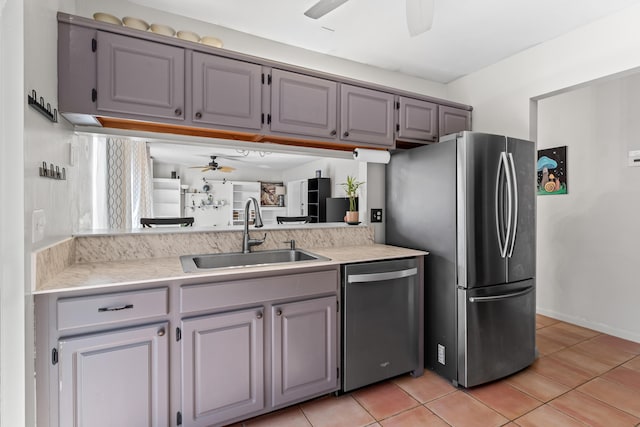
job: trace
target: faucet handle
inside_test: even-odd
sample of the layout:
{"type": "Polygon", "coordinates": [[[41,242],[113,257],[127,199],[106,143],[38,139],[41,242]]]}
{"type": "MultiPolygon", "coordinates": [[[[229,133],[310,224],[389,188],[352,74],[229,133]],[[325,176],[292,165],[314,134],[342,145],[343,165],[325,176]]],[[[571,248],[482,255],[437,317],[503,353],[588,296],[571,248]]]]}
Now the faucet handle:
{"type": "Polygon", "coordinates": [[[282,243],[288,243],[290,246],[290,250],[295,250],[296,248],[295,246],[296,244],[294,239],[290,239],[292,240],[283,241],[282,243]]]}

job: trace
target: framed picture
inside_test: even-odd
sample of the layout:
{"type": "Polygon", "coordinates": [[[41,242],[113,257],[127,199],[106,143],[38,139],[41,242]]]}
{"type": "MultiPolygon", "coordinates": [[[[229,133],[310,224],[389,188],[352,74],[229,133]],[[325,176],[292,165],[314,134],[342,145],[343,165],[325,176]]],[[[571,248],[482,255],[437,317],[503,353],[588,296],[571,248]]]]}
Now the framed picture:
{"type": "Polygon", "coordinates": [[[568,193],[567,154],[567,146],[562,146],[553,148],[538,150],[537,171],[537,195],[559,195],[568,193]]]}
{"type": "Polygon", "coordinates": [[[260,206],[279,206],[279,194],[282,194],[278,187],[284,188],[283,183],[277,183],[261,182],[260,185],[261,189],[260,194],[260,206]]]}

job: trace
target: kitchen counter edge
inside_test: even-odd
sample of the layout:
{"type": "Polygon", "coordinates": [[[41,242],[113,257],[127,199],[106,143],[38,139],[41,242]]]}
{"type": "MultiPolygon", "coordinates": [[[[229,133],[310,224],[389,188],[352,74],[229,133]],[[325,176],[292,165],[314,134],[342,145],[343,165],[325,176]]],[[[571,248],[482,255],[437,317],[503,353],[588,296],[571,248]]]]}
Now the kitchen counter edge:
{"type": "Polygon", "coordinates": [[[104,288],[112,288],[129,285],[141,285],[168,281],[189,283],[209,278],[219,280],[223,278],[236,279],[250,273],[271,273],[275,271],[286,273],[290,270],[296,270],[326,266],[428,255],[429,252],[380,244],[321,248],[303,248],[311,252],[329,258],[329,260],[254,266],[250,267],[226,268],[194,273],[184,273],[178,257],[150,258],[139,260],[116,261],[72,264],[33,292],[34,295],[104,288]]]}

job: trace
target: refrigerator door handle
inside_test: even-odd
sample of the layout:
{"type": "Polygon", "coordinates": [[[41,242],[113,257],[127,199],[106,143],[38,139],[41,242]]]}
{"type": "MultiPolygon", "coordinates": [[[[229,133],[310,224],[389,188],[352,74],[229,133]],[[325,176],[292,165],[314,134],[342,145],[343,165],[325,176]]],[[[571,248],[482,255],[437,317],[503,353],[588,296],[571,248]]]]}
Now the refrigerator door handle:
{"type": "Polygon", "coordinates": [[[380,281],[390,280],[414,276],[417,274],[417,268],[409,268],[411,269],[399,270],[395,271],[378,273],[358,274],[351,274],[347,276],[347,283],[362,283],[380,281]]]}
{"type": "Polygon", "coordinates": [[[501,152],[497,172],[495,194],[495,204],[496,230],[501,257],[504,258],[507,256],[509,237],[511,233],[512,209],[512,187],[510,174],[508,172],[507,152],[501,152]],[[507,219],[506,232],[504,225],[504,203],[501,184],[505,178],[506,176],[507,192],[507,219]]]}
{"type": "Polygon", "coordinates": [[[509,238],[509,250],[507,256],[510,258],[512,255],[514,250],[517,231],[518,215],[518,188],[516,172],[512,153],[508,153],[508,168],[509,170],[508,175],[512,176],[513,184],[511,189],[513,196],[511,201],[513,208],[513,228],[511,232],[511,236],[509,238]]]}
{"type": "Polygon", "coordinates": [[[469,302],[473,303],[488,302],[497,301],[520,296],[530,293],[535,287],[531,286],[526,289],[512,293],[493,296],[479,297],[468,297],[469,302]]]}

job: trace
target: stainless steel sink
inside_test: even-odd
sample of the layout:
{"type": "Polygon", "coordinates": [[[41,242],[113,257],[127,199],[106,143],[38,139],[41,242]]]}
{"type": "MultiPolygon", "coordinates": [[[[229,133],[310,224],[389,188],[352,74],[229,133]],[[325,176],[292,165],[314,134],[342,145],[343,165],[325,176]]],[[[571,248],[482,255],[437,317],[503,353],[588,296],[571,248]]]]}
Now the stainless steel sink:
{"type": "Polygon", "coordinates": [[[183,271],[187,273],[220,268],[233,268],[285,263],[325,260],[329,259],[300,249],[290,250],[282,250],[259,251],[248,253],[228,253],[193,255],[180,256],[183,271]]]}

